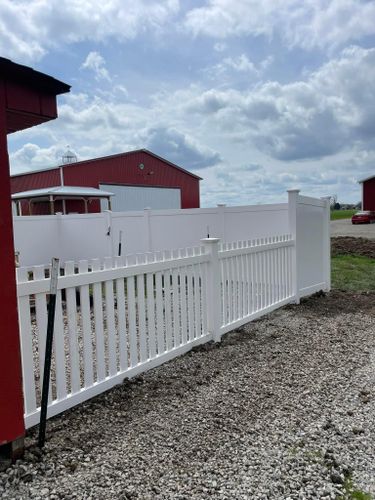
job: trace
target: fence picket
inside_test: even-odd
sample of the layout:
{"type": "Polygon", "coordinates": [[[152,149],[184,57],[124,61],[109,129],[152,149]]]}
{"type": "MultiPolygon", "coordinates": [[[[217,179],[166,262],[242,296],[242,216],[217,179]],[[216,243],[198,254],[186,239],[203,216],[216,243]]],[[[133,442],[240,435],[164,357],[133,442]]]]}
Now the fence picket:
{"type": "MultiPolygon", "coordinates": [[[[155,300],[154,273],[148,273],[146,280],[147,302],[147,325],[148,333],[149,355],[150,359],[154,359],[156,356],[156,341],[155,318],[155,300]]],[[[153,254],[147,254],[146,257],[147,262],[153,262],[154,258],[153,254]]]]}
{"type": "Polygon", "coordinates": [[[165,319],[165,324],[166,346],[167,351],[171,350],[173,346],[172,331],[172,324],[171,301],[171,274],[169,270],[164,271],[164,297],[165,319]]]}
{"type": "Polygon", "coordinates": [[[193,285],[193,277],[192,266],[188,266],[187,271],[187,297],[188,319],[188,341],[192,341],[194,338],[194,308],[193,285]]]}
{"type": "Polygon", "coordinates": [[[145,274],[141,274],[137,276],[137,297],[139,325],[139,335],[140,357],[140,362],[146,361],[148,357],[147,354],[147,346],[146,323],[145,296],[145,274]]]}
{"type": "MultiPolygon", "coordinates": [[[[82,328],[83,346],[83,361],[84,383],[84,387],[90,387],[93,383],[93,368],[92,345],[91,313],[90,308],[89,285],[82,285],[80,288],[80,304],[82,328]]],[[[88,273],[88,263],[85,259],[79,262],[79,274],[88,273]]]]}
{"type": "MultiPolygon", "coordinates": [[[[21,337],[20,335],[21,348],[23,356],[22,363],[22,370],[24,394],[24,403],[26,413],[33,413],[36,409],[36,398],[33,356],[32,333],[32,327],[30,311],[30,296],[23,296],[18,299],[19,320],[21,337]]],[[[28,274],[26,268],[17,269],[18,282],[28,282],[28,274]]]]}
{"type": "MultiPolygon", "coordinates": [[[[205,263],[200,264],[201,274],[201,304],[202,326],[202,336],[206,335],[208,331],[207,318],[207,292],[206,294],[207,288],[207,264],[205,263]]],[[[225,324],[225,320],[223,320],[221,324],[225,324]]]]}
{"type": "Polygon", "coordinates": [[[186,267],[182,267],[180,271],[180,286],[181,308],[181,321],[182,343],[184,346],[188,341],[188,335],[187,312],[187,271],[186,267]]]}
{"type": "Polygon", "coordinates": [[[164,303],[163,296],[163,282],[162,272],[155,272],[155,282],[156,304],[156,320],[157,342],[157,348],[158,356],[165,352],[164,327],[163,307],[164,303]]]}
{"type": "MultiPolygon", "coordinates": [[[[46,344],[47,322],[48,322],[47,317],[48,312],[47,309],[47,293],[39,293],[35,295],[35,312],[37,329],[38,345],[39,374],[39,383],[40,395],[42,391],[43,375],[44,371],[45,351],[46,344]]],[[[44,266],[35,266],[33,269],[33,280],[41,280],[45,278],[44,266]]],[[[49,399],[51,399],[51,384],[49,387],[49,399]]]]}
{"type": "Polygon", "coordinates": [[[138,364],[138,344],[137,339],[136,316],[135,286],[135,276],[131,276],[127,278],[127,287],[128,309],[128,317],[129,327],[128,331],[129,335],[130,361],[130,366],[133,367],[138,364]]]}
{"type": "MultiPolygon", "coordinates": [[[[128,338],[126,320],[126,304],[124,282],[124,278],[117,278],[115,282],[116,305],[117,317],[118,338],[119,350],[119,365],[120,371],[124,371],[128,369],[129,364],[128,359],[128,338]]],[[[117,257],[115,261],[115,266],[118,268],[122,268],[124,264],[122,257],[117,257]]]]}
{"type": "Polygon", "coordinates": [[[66,363],[65,362],[66,358],[65,345],[64,324],[62,308],[61,290],[58,290],[56,296],[55,324],[54,327],[54,348],[56,388],[57,399],[62,400],[66,398],[67,394],[66,363]]]}
{"type": "MultiPolygon", "coordinates": [[[[65,290],[66,302],[67,330],[69,341],[69,351],[70,373],[70,378],[71,392],[75,393],[79,391],[81,387],[80,372],[80,364],[79,349],[77,333],[77,313],[76,292],[76,288],[68,288],[65,290]]],[[[74,274],[74,262],[69,261],[65,263],[65,275],[69,276],[74,274]]]]}
{"type": "MultiPolygon", "coordinates": [[[[105,283],[105,303],[106,325],[108,344],[108,361],[109,375],[114,376],[117,372],[117,333],[115,323],[114,291],[114,284],[113,280],[107,280],[105,283]]],[[[113,269],[113,261],[111,257],[104,258],[104,269],[113,269]]]]}
{"type": "Polygon", "coordinates": [[[198,265],[194,265],[193,268],[194,293],[194,316],[195,330],[194,339],[201,337],[201,319],[200,312],[201,298],[201,294],[200,279],[198,271],[198,265]]]}
{"type": "MultiPolygon", "coordinates": [[[[103,324],[104,324],[103,317],[103,287],[101,282],[97,282],[93,284],[93,300],[94,322],[96,346],[96,377],[97,381],[104,380],[106,376],[105,347],[104,333],[103,324]]],[[[100,270],[101,266],[99,259],[93,259],[91,263],[93,272],[100,270]]]]}
{"type": "Polygon", "coordinates": [[[172,297],[173,319],[173,347],[178,347],[181,343],[180,319],[181,315],[180,308],[180,297],[178,283],[179,278],[177,269],[172,269],[172,297]]]}

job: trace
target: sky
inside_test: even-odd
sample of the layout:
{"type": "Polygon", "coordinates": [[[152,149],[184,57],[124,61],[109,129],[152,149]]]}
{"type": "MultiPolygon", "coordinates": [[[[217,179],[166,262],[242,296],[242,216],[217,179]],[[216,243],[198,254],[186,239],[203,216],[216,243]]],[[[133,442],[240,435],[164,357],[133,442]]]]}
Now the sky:
{"type": "Polygon", "coordinates": [[[357,203],[361,197],[358,180],[375,174],[375,1],[363,0],[63,0],[0,0],[0,55],[48,74],[71,85],[71,92],[58,98],[59,119],[9,136],[10,165],[12,174],[59,165],[68,144],[80,160],[145,148],[201,176],[201,206],[213,206],[221,202],[231,205],[284,202],[288,188],[300,188],[302,194],[319,197],[336,195],[340,203],[357,203]]]}

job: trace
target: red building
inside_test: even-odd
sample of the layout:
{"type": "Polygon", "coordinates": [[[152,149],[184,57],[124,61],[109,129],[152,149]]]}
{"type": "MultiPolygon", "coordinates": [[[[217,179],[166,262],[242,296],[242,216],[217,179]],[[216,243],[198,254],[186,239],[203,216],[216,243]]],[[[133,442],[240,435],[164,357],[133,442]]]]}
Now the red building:
{"type": "Polygon", "coordinates": [[[375,175],[363,179],[358,182],[362,185],[362,210],[368,210],[375,211],[375,175]]]}
{"type": "Polygon", "coordinates": [[[14,456],[22,451],[24,431],[24,425],[21,362],[17,306],[13,235],[7,135],[56,118],[57,114],[56,96],[69,91],[70,86],[44,74],[0,57],[0,219],[1,233],[0,260],[2,268],[0,294],[0,315],[1,319],[0,340],[0,456],[7,454],[14,456]]]}
{"type": "MultiPolygon", "coordinates": [[[[199,208],[200,202],[199,182],[201,178],[145,149],[98,158],[66,164],[57,167],[15,175],[11,176],[11,186],[12,194],[25,191],[56,186],[96,188],[115,194],[112,198],[112,211],[141,210],[148,207],[153,209],[176,208],[199,208]]],[[[62,202],[57,200],[53,204],[55,212],[85,212],[85,206],[82,200],[71,200],[66,201],[64,210],[62,202]]],[[[50,203],[46,200],[34,206],[33,213],[44,214],[50,213],[50,203]]],[[[96,200],[91,200],[86,206],[88,212],[100,212],[100,202],[96,200]]],[[[29,209],[27,203],[22,202],[22,214],[29,214],[29,209]]]]}

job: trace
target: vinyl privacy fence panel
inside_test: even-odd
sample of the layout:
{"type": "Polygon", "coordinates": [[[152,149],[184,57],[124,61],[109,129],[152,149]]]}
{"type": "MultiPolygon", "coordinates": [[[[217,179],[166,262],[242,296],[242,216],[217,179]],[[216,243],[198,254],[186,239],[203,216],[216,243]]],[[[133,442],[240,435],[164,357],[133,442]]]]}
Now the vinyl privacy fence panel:
{"type": "Polygon", "coordinates": [[[218,237],[227,242],[266,236],[288,232],[288,203],[273,205],[263,205],[232,207],[220,206],[213,208],[170,210],[154,210],[146,209],[142,211],[126,212],[105,212],[94,214],[80,214],[14,217],[14,230],[15,250],[20,253],[20,262],[22,266],[49,264],[52,257],[59,257],[60,261],[78,260],[95,258],[114,257],[118,255],[118,246],[121,233],[123,254],[130,254],[160,251],[167,249],[191,247],[199,245],[201,239],[210,236],[218,237]]]}

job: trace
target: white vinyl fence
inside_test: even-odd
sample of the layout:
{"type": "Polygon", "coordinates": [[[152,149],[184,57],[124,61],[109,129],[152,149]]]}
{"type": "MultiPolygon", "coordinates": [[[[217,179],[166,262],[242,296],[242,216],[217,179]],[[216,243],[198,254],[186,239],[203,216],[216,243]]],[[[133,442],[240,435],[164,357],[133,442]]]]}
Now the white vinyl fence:
{"type": "Polygon", "coordinates": [[[271,236],[278,233],[287,233],[289,229],[288,216],[288,203],[273,205],[262,205],[235,207],[219,206],[215,208],[194,209],[148,210],[120,213],[107,211],[102,213],[41,216],[30,216],[14,217],[14,231],[15,249],[19,254],[21,266],[48,264],[52,257],[58,257],[62,262],[94,258],[114,257],[118,255],[120,232],[122,237],[122,255],[159,251],[167,249],[193,247],[200,244],[200,240],[208,235],[220,238],[225,242],[271,236]]]}
{"type": "MultiPolygon", "coordinates": [[[[61,269],[58,285],[53,358],[48,416],[53,416],[110,388],[127,378],[159,365],[189,350],[196,345],[210,340],[219,341],[223,334],[285,304],[299,301],[300,296],[322,289],[329,290],[329,228],[328,224],[329,208],[327,202],[299,196],[295,191],[290,193],[289,213],[290,233],[232,243],[221,243],[220,238],[204,238],[198,247],[141,254],[133,256],[65,262],[61,269]],[[311,260],[312,269],[300,275],[299,259],[309,269],[311,252],[316,252],[324,258],[319,262],[311,260]],[[299,236],[315,238],[317,229],[321,237],[317,245],[304,245],[299,236]],[[300,219],[306,216],[306,225],[300,224],[300,219]]],[[[41,386],[47,324],[47,307],[49,287],[49,270],[45,265],[18,269],[18,295],[25,405],[25,423],[28,428],[39,421],[41,386]]]]}

